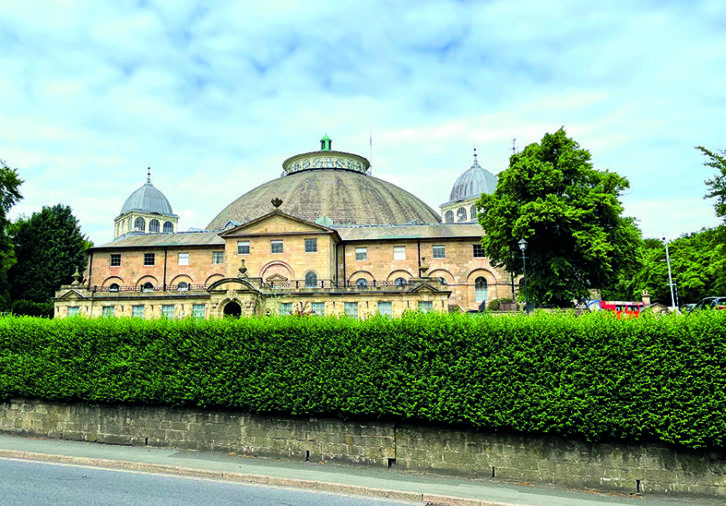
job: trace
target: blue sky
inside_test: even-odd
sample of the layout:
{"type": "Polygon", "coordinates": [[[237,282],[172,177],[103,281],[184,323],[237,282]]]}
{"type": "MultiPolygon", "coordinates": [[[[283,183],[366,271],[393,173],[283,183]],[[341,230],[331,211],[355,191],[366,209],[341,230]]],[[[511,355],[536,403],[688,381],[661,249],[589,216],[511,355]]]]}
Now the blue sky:
{"type": "Polygon", "coordinates": [[[519,149],[561,126],[591,153],[596,167],[615,171],[631,180],[631,188],[623,197],[627,215],[636,217],[645,236],[675,236],[718,224],[703,181],[713,175],[694,145],[726,150],[724,122],[726,107],[726,1],[488,1],[186,2],[58,0],[54,2],[4,2],[0,10],[0,158],[21,172],[24,200],[12,210],[11,218],[60,202],[71,206],[85,233],[98,245],[112,239],[112,223],[127,196],[145,182],[147,165],[152,167],[152,182],[168,197],[183,229],[205,226],[225,205],[257,185],[280,176],[282,160],[294,154],[317,149],[323,133],[333,138],[333,148],[370,157],[369,137],[373,136],[372,173],[413,193],[435,208],[447,200],[455,178],[472,164],[472,148],[478,148],[480,164],[496,173],[507,167],[514,138],[519,149]]]}

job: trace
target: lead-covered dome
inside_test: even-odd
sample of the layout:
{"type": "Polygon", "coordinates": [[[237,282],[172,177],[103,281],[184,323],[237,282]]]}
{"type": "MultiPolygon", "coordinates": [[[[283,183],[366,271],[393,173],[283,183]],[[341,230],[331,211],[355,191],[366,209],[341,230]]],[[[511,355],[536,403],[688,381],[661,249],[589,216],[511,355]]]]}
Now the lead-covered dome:
{"type": "Polygon", "coordinates": [[[276,197],[282,200],[281,211],[308,221],[335,225],[371,225],[417,223],[438,223],[442,220],[435,211],[414,195],[393,184],[369,175],[369,161],[358,155],[330,150],[331,142],[327,136],[321,139],[321,151],[300,154],[283,161],[283,176],[263,184],[246,193],[231,203],[208,224],[207,228],[211,230],[221,230],[229,223],[244,223],[272,211],[270,201],[276,197]]]}
{"type": "Polygon", "coordinates": [[[119,215],[125,214],[131,211],[135,211],[165,215],[173,215],[172,208],[164,194],[156,188],[147,179],[147,183],[136,190],[129,196],[123,205],[119,215]]]}
{"type": "Polygon", "coordinates": [[[458,177],[453,186],[450,195],[450,202],[466,200],[476,197],[477,199],[483,193],[492,194],[496,188],[497,184],[497,178],[490,172],[479,165],[475,155],[474,161],[471,167],[458,177]]]}

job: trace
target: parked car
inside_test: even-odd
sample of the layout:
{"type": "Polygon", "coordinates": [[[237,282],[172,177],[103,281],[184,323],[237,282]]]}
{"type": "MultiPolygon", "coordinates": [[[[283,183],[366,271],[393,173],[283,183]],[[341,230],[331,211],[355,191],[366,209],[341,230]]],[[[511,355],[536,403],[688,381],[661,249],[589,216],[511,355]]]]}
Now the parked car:
{"type": "Polygon", "coordinates": [[[697,303],[693,310],[709,309],[726,310],[726,296],[719,296],[715,297],[707,297],[703,299],[697,303]]]}

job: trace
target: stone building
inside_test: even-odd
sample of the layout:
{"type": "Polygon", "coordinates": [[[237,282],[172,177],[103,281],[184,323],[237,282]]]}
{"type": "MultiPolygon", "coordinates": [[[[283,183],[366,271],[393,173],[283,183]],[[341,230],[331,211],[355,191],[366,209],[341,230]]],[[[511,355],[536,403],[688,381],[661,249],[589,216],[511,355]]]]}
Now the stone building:
{"type": "Polygon", "coordinates": [[[130,195],[114,223],[114,241],[88,250],[88,269],[70,285],[62,287],[55,297],[55,316],[207,317],[234,315],[308,313],[365,317],[379,313],[399,317],[405,310],[446,311],[452,309],[473,310],[492,298],[512,297],[513,285],[509,274],[490,265],[480,246],[482,231],[470,206],[483,191],[492,192],[497,179],[476,163],[456,180],[449,203],[441,206],[445,216],[464,207],[467,217],[442,223],[438,214],[410,192],[371,175],[369,161],[359,155],[332,150],[328,136],[321,140],[321,150],[292,156],[283,162],[283,176],[256,187],[229,204],[211,220],[204,231],[178,232],[177,218],[165,196],[149,182],[130,195]]]}

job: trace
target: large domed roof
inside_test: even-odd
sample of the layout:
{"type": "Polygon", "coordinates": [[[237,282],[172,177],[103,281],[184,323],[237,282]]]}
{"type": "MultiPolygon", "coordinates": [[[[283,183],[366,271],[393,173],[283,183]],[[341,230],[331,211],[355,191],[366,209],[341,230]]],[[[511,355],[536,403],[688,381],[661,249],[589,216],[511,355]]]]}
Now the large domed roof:
{"type": "Polygon", "coordinates": [[[479,165],[475,153],[473,165],[466,171],[458,177],[453,186],[450,195],[450,202],[465,200],[475,197],[479,197],[483,193],[492,194],[496,188],[497,184],[497,178],[490,172],[479,165]]]}
{"type": "Polygon", "coordinates": [[[284,176],[263,184],[246,193],[231,203],[208,224],[207,229],[222,230],[229,222],[244,223],[272,211],[271,200],[277,198],[282,199],[281,212],[312,222],[322,219],[324,224],[330,224],[325,218],[332,218],[332,226],[346,224],[401,224],[413,222],[438,223],[442,220],[437,213],[422,201],[410,193],[388,182],[368,175],[369,164],[366,159],[357,155],[330,150],[330,139],[322,138],[320,151],[293,156],[283,163],[284,176]]]}
{"type": "Polygon", "coordinates": [[[439,223],[440,219],[437,213],[414,195],[386,181],[354,171],[331,169],[302,171],[270,181],[248,192],[231,203],[210,222],[206,229],[215,230],[223,229],[229,221],[244,223],[272,211],[271,201],[274,197],[283,200],[280,210],[288,214],[313,222],[325,216],[333,219],[333,226],[345,224],[402,224],[418,220],[423,223],[439,223]]]}
{"type": "Polygon", "coordinates": [[[174,216],[171,206],[164,194],[151,184],[149,175],[146,183],[131,194],[127,199],[123,205],[120,214],[122,215],[131,211],[136,211],[174,216]]]}

